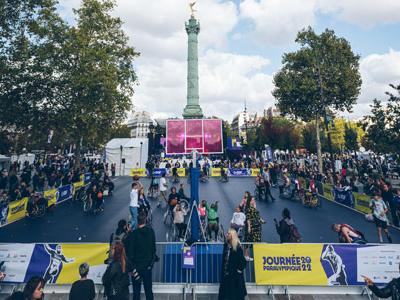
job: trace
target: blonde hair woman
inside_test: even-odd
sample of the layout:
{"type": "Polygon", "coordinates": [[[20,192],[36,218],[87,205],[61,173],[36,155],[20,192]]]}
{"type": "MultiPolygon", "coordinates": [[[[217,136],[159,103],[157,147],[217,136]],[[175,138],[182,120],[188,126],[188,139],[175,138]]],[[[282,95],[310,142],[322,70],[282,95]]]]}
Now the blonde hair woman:
{"type": "Polygon", "coordinates": [[[246,261],[244,257],[243,250],[238,237],[236,230],[231,228],[228,232],[226,242],[224,245],[223,256],[222,270],[221,275],[221,279],[219,291],[219,300],[244,300],[247,294],[244,277],[243,273],[246,266],[246,261]]]}

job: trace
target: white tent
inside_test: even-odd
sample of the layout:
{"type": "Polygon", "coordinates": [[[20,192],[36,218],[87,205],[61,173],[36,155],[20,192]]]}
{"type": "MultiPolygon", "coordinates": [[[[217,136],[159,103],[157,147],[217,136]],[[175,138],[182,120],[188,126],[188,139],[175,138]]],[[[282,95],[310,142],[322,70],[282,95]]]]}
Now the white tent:
{"type": "Polygon", "coordinates": [[[145,165],[148,159],[148,138],[116,138],[109,141],[106,145],[105,149],[106,155],[106,161],[110,167],[112,163],[116,163],[116,175],[120,176],[129,175],[132,168],[145,168],[145,165]]]}

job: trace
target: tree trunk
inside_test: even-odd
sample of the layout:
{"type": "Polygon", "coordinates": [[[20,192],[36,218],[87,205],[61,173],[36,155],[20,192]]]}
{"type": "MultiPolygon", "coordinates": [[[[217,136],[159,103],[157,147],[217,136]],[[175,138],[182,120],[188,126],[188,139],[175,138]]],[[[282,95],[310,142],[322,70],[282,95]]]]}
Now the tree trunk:
{"type": "Polygon", "coordinates": [[[316,118],[316,138],[317,146],[316,144],[317,149],[318,165],[318,169],[320,174],[324,173],[323,172],[322,157],[321,148],[320,131],[320,126],[319,128],[320,119],[318,115],[316,118]]]}
{"type": "Polygon", "coordinates": [[[74,152],[75,159],[74,163],[75,169],[80,168],[80,160],[82,145],[82,138],[78,139],[76,142],[75,154],[74,152]]]}

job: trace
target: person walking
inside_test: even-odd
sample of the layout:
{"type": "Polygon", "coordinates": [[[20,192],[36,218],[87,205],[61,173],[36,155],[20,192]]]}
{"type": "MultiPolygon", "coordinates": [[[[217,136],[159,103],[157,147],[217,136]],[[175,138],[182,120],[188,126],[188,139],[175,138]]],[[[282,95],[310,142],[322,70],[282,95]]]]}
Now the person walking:
{"type": "MultiPolygon", "coordinates": [[[[161,197],[163,198],[165,202],[168,202],[166,192],[168,187],[167,182],[165,177],[165,173],[163,173],[160,180],[159,188],[161,197]]],[[[160,198],[157,206],[160,207],[161,205],[161,200],[160,198]]]]}
{"type": "Polygon", "coordinates": [[[227,238],[223,250],[223,255],[221,277],[220,285],[219,290],[218,300],[244,300],[247,294],[247,292],[243,273],[246,266],[246,261],[244,257],[243,250],[238,237],[236,230],[232,229],[228,229],[227,238]]]}
{"type": "Polygon", "coordinates": [[[394,226],[399,227],[399,220],[397,214],[397,209],[396,204],[394,198],[394,194],[390,184],[387,183],[383,185],[382,190],[382,196],[383,200],[390,210],[392,223],[394,226]]]}
{"type": "Polygon", "coordinates": [[[127,261],[125,250],[123,245],[121,241],[116,241],[111,248],[110,258],[110,263],[107,268],[104,274],[102,279],[105,289],[105,294],[108,300],[129,300],[129,277],[128,270],[130,267],[127,261]]]}
{"type": "Polygon", "coordinates": [[[382,232],[383,229],[385,233],[390,244],[391,242],[392,244],[392,240],[389,234],[388,229],[388,222],[387,215],[388,209],[386,205],[381,196],[381,192],[379,190],[375,190],[374,194],[375,194],[373,198],[371,200],[369,205],[372,210],[373,218],[377,229],[379,240],[382,244],[383,243],[382,232]]]}
{"type": "Polygon", "coordinates": [[[144,214],[140,214],[138,220],[138,228],[135,230],[129,233],[125,241],[125,246],[128,258],[132,265],[132,267],[140,275],[133,278],[132,276],[133,290],[133,300],[140,300],[141,286],[143,281],[144,290],[146,296],[146,300],[153,300],[152,281],[152,269],[153,265],[156,260],[156,252],[155,233],[153,229],[146,225],[146,217],[144,214]]]}
{"type": "Polygon", "coordinates": [[[89,271],[89,265],[86,263],[82,263],[79,267],[79,273],[81,278],[73,283],[69,294],[69,300],[93,300],[96,296],[95,292],[95,288],[93,280],[87,278],[89,271]]]}
{"type": "Polygon", "coordinates": [[[276,230],[278,234],[280,237],[280,242],[283,243],[288,243],[293,242],[291,238],[291,226],[295,224],[291,217],[290,211],[286,208],[284,208],[282,212],[282,218],[278,223],[276,219],[274,219],[276,230]]]}
{"type": "Polygon", "coordinates": [[[131,216],[131,226],[132,230],[136,229],[138,213],[139,204],[138,201],[138,194],[137,183],[132,183],[132,189],[130,193],[130,203],[129,207],[131,216]]]}

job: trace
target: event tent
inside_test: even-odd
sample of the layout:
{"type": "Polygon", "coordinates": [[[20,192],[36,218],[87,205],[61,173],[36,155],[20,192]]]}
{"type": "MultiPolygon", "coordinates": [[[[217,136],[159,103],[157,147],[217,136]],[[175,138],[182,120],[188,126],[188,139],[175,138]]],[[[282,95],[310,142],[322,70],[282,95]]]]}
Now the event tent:
{"type": "Polygon", "coordinates": [[[105,151],[105,155],[106,161],[110,167],[112,163],[116,163],[116,176],[129,176],[131,169],[136,168],[145,168],[145,165],[148,159],[148,147],[149,147],[147,138],[115,138],[110,141],[106,144],[105,151]]]}

